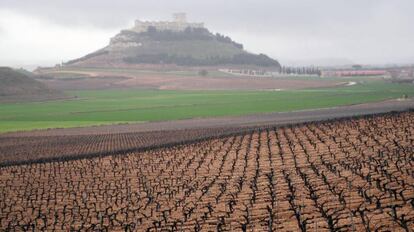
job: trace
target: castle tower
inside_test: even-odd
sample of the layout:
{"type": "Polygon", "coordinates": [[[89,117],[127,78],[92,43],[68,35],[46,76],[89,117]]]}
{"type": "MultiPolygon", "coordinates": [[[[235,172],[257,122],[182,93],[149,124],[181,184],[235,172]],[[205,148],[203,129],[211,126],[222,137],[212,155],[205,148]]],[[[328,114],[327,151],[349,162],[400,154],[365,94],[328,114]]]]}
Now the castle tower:
{"type": "Polygon", "coordinates": [[[186,14],[184,13],[177,13],[173,14],[174,21],[178,23],[186,23],[187,21],[186,14]]]}

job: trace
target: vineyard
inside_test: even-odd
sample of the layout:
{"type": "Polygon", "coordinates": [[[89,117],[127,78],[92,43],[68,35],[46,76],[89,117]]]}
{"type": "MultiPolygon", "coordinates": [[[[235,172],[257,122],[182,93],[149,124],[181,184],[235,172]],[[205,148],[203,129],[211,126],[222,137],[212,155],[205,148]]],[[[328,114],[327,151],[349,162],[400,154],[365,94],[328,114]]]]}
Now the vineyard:
{"type": "MultiPolygon", "coordinates": [[[[32,136],[10,136],[0,137],[0,166],[8,166],[17,164],[38,163],[53,161],[65,161],[82,158],[87,158],[100,157],[115,154],[121,154],[129,152],[146,150],[174,145],[186,144],[227,135],[236,134],[252,129],[248,127],[242,127],[238,128],[234,127],[222,127],[218,128],[210,128],[147,132],[127,133],[94,134],[82,135],[66,135],[54,136],[46,135],[32,136]]],[[[43,132],[47,134],[48,130],[43,132]]]]}
{"type": "MultiPolygon", "coordinates": [[[[49,143],[34,146],[31,154],[27,148],[38,143],[42,137],[25,140],[26,146],[21,145],[20,153],[17,145],[19,138],[4,138],[0,140],[0,162],[5,165],[0,168],[0,230],[9,231],[35,230],[60,231],[78,230],[85,231],[298,231],[414,231],[414,112],[404,112],[342,120],[302,124],[294,126],[257,128],[253,130],[222,132],[216,130],[208,132],[201,140],[188,143],[178,143],[165,146],[155,146],[151,149],[133,151],[132,147],[147,142],[131,134],[112,137],[69,137],[61,150],[57,141],[51,136],[49,143]],[[37,162],[58,156],[59,150],[67,157],[84,159],[56,159],[51,162],[37,162]],[[99,155],[105,150],[111,150],[115,154],[99,155]],[[96,154],[86,159],[80,154],[96,154]],[[11,165],[21,161],[27,163],[19,165],[11,165]]],[[[155,145],[157,138],[164,139],[159,135],[145,138],[155,145]]],[[[193,132],[187,137],[195,138],[204,132],[193,132]]]]}

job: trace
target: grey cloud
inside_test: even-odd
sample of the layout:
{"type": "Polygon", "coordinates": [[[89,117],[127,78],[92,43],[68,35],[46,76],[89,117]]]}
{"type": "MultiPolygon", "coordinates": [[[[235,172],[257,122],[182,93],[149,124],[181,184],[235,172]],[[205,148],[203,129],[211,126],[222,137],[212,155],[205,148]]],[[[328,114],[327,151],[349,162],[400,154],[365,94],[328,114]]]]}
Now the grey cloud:
{"type": "MultiPolygon", "coordinates": [[[[47,18],[58,23],[69,24],[78,24],[91,23],[103,27],[118,27],[132,18],[142,17],[140,18],[167,19],[171,13],[177,11],[186,11],[194,20],[201,20],[224,27],[235,27],[239,28],[250,27],[268,28],[270,26],[277,28],[300,28],[316,27],[329,24],[330,22],[342,24],[352,24],[368,19],[377,8],[390,2],[385,0],[367,0],[363,1],[357,0],[339,0],[335,1],[323,0],[304,0],[298,1],[276,0],[211,0],[207,1],[179,0],[172,1],[166,0],[139,1],[135,0],[112,1],[106,0],[77,0],[70,1],[58,0],[54,1],[46,0],[26,1],[2,0],[0,7],[15,9],[35,16],[47,18]]],[[[400,5],[401,10],[407,9],[414,6],[411,0],[393,0],[391,5],[400,5]]]]}
{"type": "MultiPolygon", "coordinates": [[[[91,26],[103,29],[120,29],[131,24],[134,19],[165,20],[170,18],[171,12],[187,12],[190,20],[204,22],[213,31],[231,35],[245,35],[240,39],[247,38],[245,42],[251,44],[255,49],[262,39],[270,42],[272,38],[298,41],[302,40],[302,44],[308,44],[306,53],[313,52],[315,57],[326,56],[332,56],[333,51],[321,50],[316,46],[312,47],[315,41],[326,41],[337,48],[339,58],[344,56],[373,62],[377,59],[386,59],[386,57],[408,56],[414,52],[414,45],[405,44],[405,41],[414,40],[414,28],[410,25],[414,20],[412,12],[414,1],[410,0],[299,0],[162,0],[141,1],[131,0],[112,1],[108,0],[43,0],[29,1],[1,0],[0,7],[16,11],[26,15],[44,19],[66,27],[81,26],[91,26]],[[377,52],[378,48],[384,48],[384,53],[377,52]],[[388,54],[394,50],[398,54],[388,54]]],[[[291,44],[292,52],[290,59],[301,54],[298,48],[291,44]]],[[[273,56],[278,56],[278,48],[276,44],[274,48],[263,48],[274,52],[273,56]]]]}

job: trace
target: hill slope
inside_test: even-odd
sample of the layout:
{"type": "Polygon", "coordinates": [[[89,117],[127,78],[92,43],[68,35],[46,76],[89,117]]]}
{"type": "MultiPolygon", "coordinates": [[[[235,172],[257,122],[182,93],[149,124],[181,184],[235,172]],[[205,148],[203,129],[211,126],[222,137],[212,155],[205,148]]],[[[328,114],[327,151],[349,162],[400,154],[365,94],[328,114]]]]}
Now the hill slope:
{"type": "Polygon", "coordinates": [[[108,46],[95,52],[78,59],[67,62],[66,65],[79,66],[130,66],[139,65],[188,66],[252,66],[276,69],[280,68],[279,62],[263,54],[256,55],[248,52],[243,49],[243,45],[234,41],[229,37],[218,34],[213,34],[205,28],[188,28],[183,31],[158,30],[150,27],[146,32],[136,32],[129,30],[123,30],[113,38],[108,46]]]}
{"type": "Polygon", "coordinates": [[[63,98],[64,96],[61,92],[54,90],[50,89],[42,83],[22,73],[11,68],[5,67],[0,67],[0,102],[12,101],[25,100],[41,100],[63,98]]]}

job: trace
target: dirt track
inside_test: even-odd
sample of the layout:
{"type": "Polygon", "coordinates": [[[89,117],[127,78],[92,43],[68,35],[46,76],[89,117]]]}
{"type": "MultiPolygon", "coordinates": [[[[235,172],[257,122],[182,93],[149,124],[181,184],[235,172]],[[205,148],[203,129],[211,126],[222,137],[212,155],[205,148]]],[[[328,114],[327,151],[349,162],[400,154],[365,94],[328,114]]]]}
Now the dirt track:
{"type": "MultiPolygon", "coordinates": [[[[72,71],[68,73],[84,75],[82,79],[75,78],[71,79],[58,78],[42,80],[46,85],[53,88],[65,90],[72,89],[94,89],[123,88],[149,89],[172,90],[263,90],[286,89],[296,89],[317,88],[337,86],[344,84],[341,80],[312,79],[306,80],[297,80],[281,77],[277,78],[261,77],[223,76],[213,74],[204,77],[195,75],[180,75],[165,73],[153,73],[137,72],[133,70],[126,71],[118,70],[113,71],[107,70],[99,71],[72,71]]],[[[59,75],[59,72],[54,73],[52,72],[48,75],[59,75]]],[[[62,72],[67,74],[67,71],[62,72]]]]}

